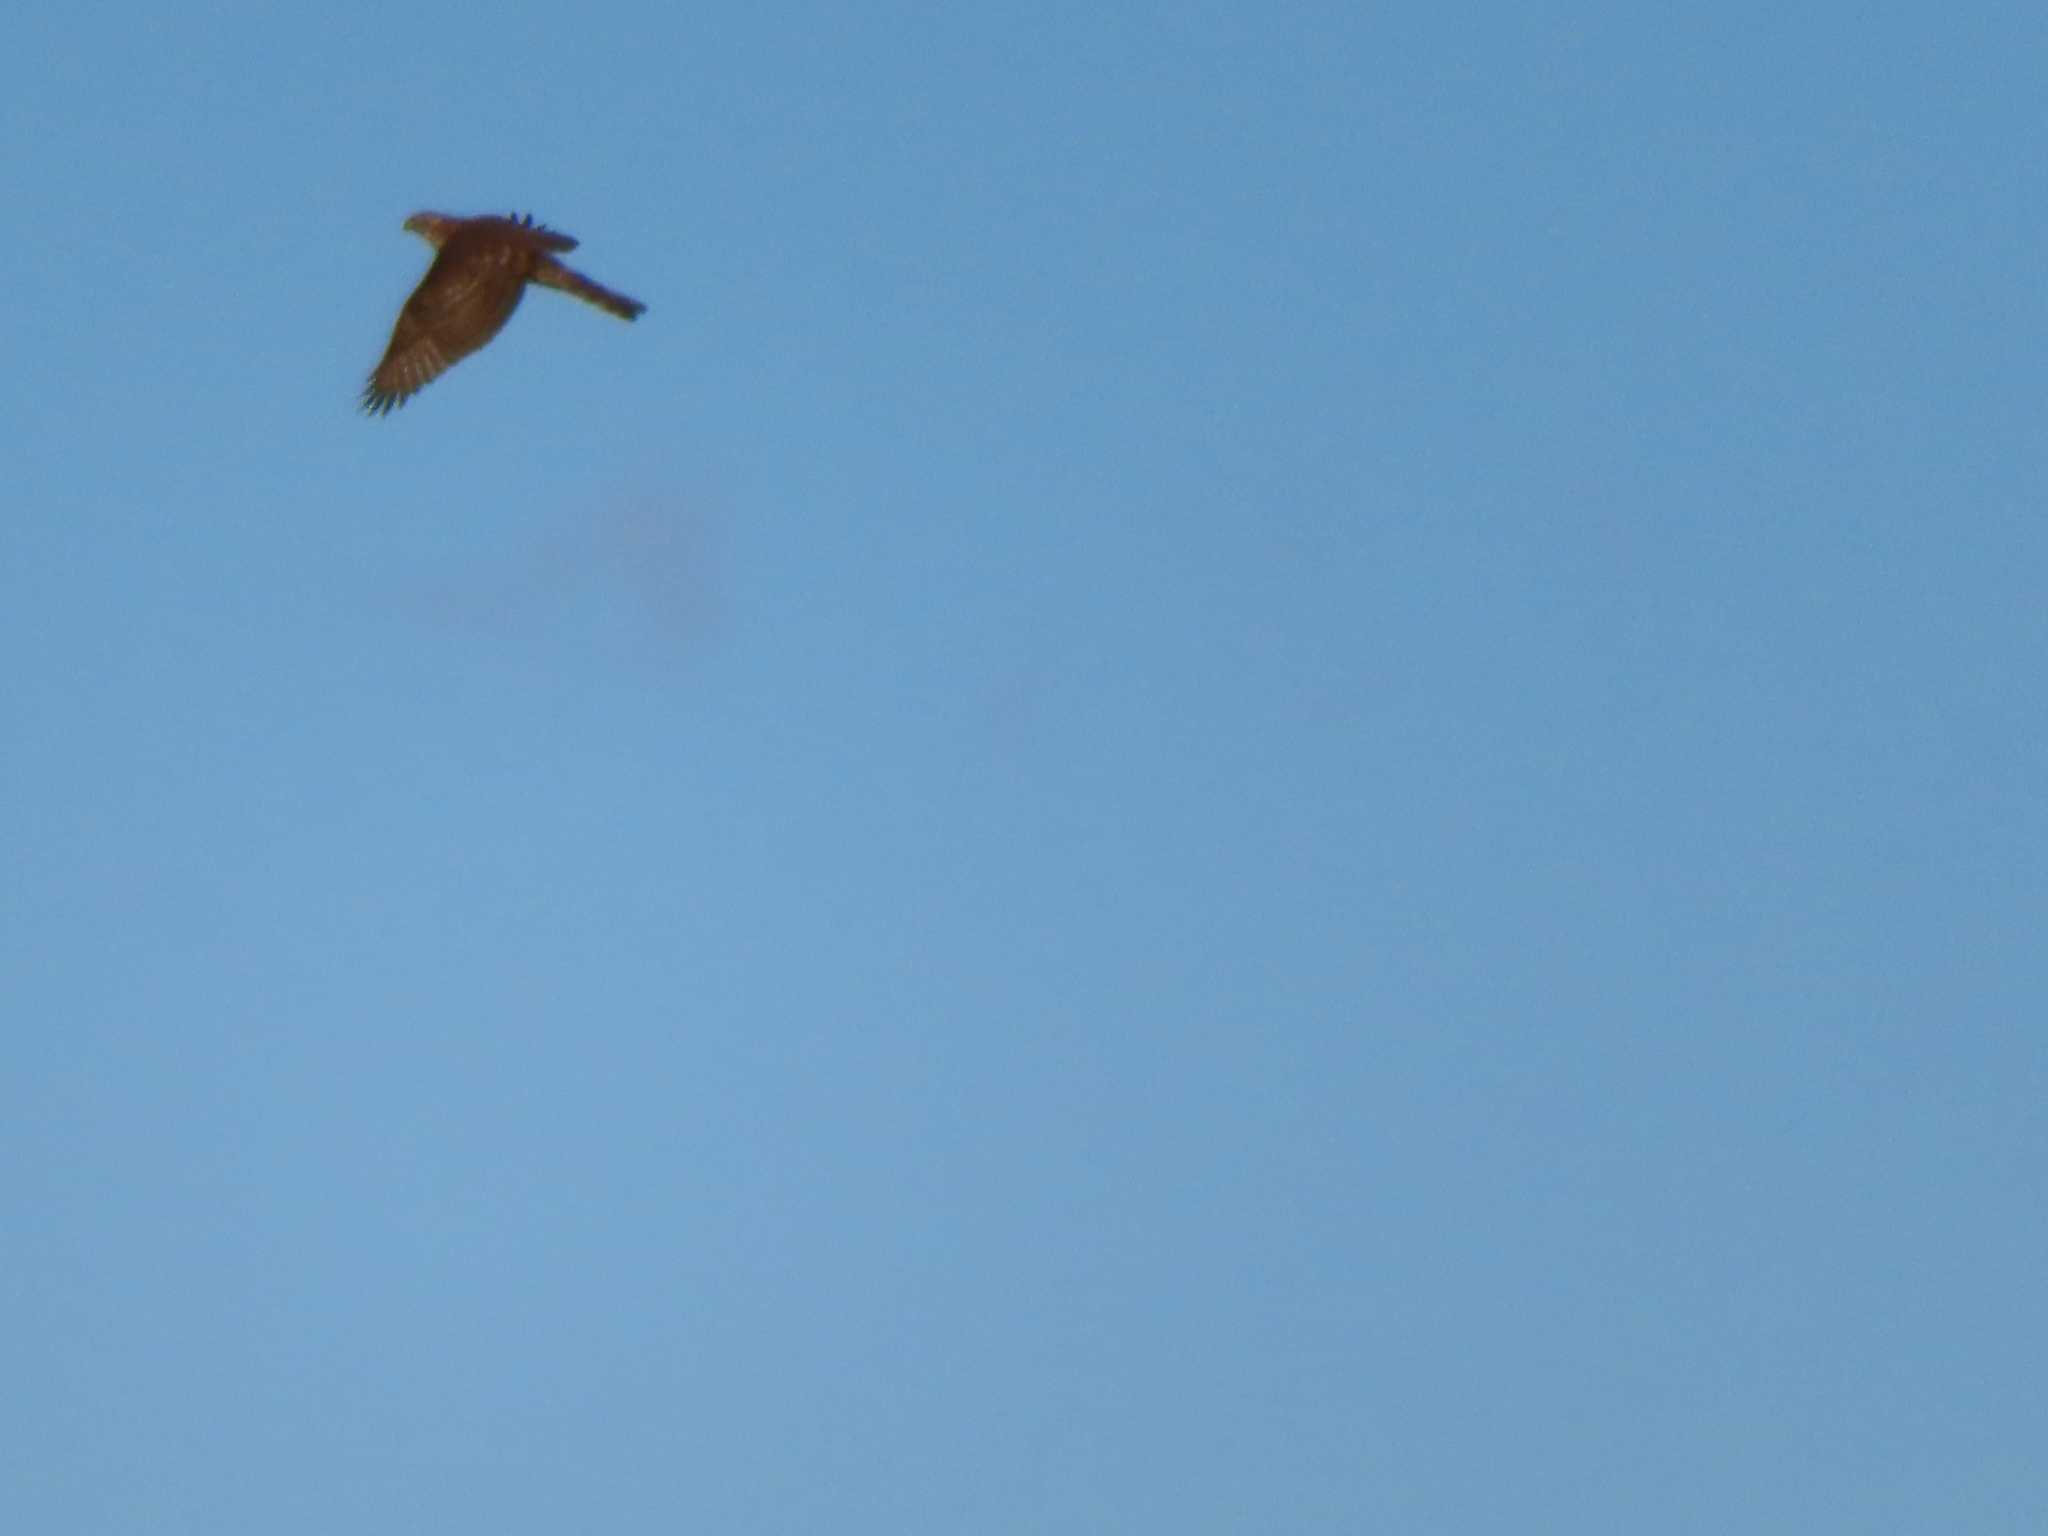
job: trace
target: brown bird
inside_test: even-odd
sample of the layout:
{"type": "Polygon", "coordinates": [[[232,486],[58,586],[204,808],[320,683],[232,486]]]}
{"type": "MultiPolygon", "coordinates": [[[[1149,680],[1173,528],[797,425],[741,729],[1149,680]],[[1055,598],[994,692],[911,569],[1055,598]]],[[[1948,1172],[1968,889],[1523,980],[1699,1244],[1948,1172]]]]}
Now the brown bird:
{"type": "Polygon", "coordinates": [[[384,415],[497,334],[517,307],[529,282],[570,293],[630,322],[647,306],[600,286],[554,258],[577,247],[577,240],[534,223],[531,216],[466,218],[421,211],[406,220],[404,228],[423,237],[438,250],[432,265],[403,307],[385,355],[370,377],[361,404],[368,414],[384,415]]]}

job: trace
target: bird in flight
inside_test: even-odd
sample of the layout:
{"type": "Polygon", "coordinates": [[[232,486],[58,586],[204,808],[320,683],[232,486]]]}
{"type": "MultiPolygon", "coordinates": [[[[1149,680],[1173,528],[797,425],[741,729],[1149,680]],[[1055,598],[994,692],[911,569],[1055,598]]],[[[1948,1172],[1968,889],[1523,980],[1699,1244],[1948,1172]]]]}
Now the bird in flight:
{"type": "Polygon", "coordinates": [[[425,238],[438,251],[431,266],[402,309],[385,355],[370,376],[360,404],[369,415],[386,415],[453,365],[491,341],[517,308],[528,282],[565,291],[630,322],[647,306],[597,284],[555,258],[577,247],[578,241],[524,217],[460,217],[421,211],[406,220],[404,228],[425,238]]]}

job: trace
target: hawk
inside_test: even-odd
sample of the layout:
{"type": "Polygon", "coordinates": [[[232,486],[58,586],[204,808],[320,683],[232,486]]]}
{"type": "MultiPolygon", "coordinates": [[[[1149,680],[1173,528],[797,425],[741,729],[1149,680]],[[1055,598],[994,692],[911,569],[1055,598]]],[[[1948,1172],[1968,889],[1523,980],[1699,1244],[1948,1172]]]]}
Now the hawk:
{"type": "Polygon", "coordinates": [[[531,215],[462,217],[421,211],[406,219],[404,228],[425,238],[438,251],[431,267],[402,308],[386,353],[371,375],[360,404],[369,415],[386,415],[453,365],[489,342],[512,316],[529,282],[565,291],[630,322],[643,312],[645,305],[603,287],[555,259],[578,246],[577,240],[534,222],[531,215]]]}

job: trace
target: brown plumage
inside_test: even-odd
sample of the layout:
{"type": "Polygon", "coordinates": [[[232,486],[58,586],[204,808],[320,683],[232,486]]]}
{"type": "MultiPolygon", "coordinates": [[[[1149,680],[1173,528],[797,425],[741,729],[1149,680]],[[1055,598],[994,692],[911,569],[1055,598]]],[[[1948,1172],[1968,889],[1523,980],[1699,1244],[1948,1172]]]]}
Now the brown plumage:
{"type": "Polygon", "coordinates": [[[438,252],[426,275],[403,306],[386,353],[370,377],[361,402],[368,414],[387,414],[449,368],[493,339],[516,309],[528,282],[562,290],[630,321],[643,312],[645,305],[600,286],[555,259],[555,254],[574,250],[578,241],[534,223],[530,216],[464,218],[429,212],[412,214],[403,227],[432,243],[438,252]]]}

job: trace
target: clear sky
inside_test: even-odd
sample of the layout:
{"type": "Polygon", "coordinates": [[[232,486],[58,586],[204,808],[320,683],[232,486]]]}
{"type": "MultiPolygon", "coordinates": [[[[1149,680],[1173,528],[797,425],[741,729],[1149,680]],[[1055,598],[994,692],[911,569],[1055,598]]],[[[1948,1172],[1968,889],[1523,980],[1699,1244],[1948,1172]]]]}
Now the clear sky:
{"type": "Polygon", "coordinates": [[[1405,5],[1040,0],[1028,5],[115,4],[13,15],[0,54],[9,280],[0,315],[0,1503],[8,1530],[44,1533],[449,1533],[2026,1532],[2048,1529],[2048,728],[2046,12],[2030,4],[1405,5]],[[578,266],[650,306],[636,325],[537,291],[498,340],[384,421],[354,402],[429,251],[399,226],[414,209],[529,212],[581,238],[578,266]]]}

